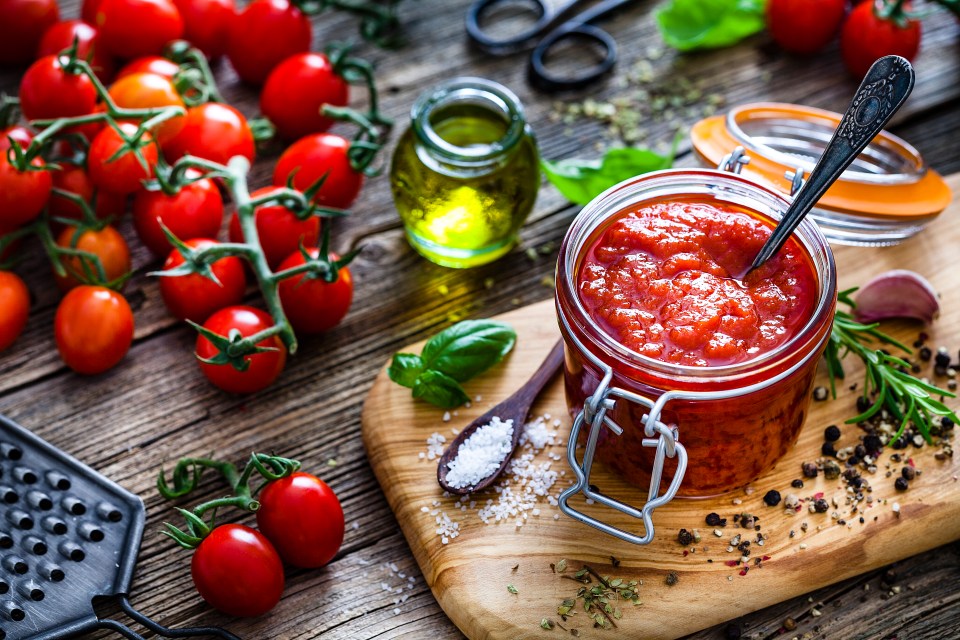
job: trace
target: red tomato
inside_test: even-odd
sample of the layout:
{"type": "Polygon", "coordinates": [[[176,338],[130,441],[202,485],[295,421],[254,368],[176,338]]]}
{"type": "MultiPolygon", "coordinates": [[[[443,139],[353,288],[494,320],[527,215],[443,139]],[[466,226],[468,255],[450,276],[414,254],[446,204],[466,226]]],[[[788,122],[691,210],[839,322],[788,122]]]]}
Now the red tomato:
{"type": "MultiPolygon", "coordinates": [[[[113,127],[105,127],[91,142],[87,159],[89,175],[94,184],[102,189],[120,194],[129,194],[141,188],[141,181],[154,177],[154,168],[158,160],[158,151],[149,132],[141,139],[147,142],[140,150],[147,164],[146,171],[133,152],[128,151],[111,162],[110,158],[126,143],[113,127]]],[[[126,136],[132,136],[137,130],[137,126],[124,122],[118,125],[126,136]]]]}
{"type": "Polygon", "coordinates": [[[81,11],[81,19],[85,22],[92,25],[97,24],[97,16],[102,0],[83,0],[81,11]]]}
{"type": "Polygon", "coordinates": [[[255,145],[252,133],[244,116],[237,110],[229,105],[216,103],[207,103],[189,108],[183,130],[164,146],[165,157],[171,163],[188,154],[225,165],[231,158],[238,155],[244,156],[252,163],[255,156],[255,145]]]}
{"type": "MultiPolygon", "coordinates": [[[[164,303],[172,315],[180,319],[188,319],[201,324],[215,312],[226,307],[239,304],[243,298],[246,286],[246,280],[242,260],[235,256],[227,256],[217,260],[209,266],[220,284],[199,274],[191,274],[183,276],[165,276],[160,278],[159,287],[164,303]]],[[[172,269],[184,263],[183,256],[175,249],[170,252],[163,266],[164,270],[172,269]]],[[[218,244],[216,240],[204,238],[196,238],[184,241],[186,245],[194,249],[201,249],[218,244]]]]}
{"type": "Polygon", "coordinates": [[[29,292],[21,279],[11,271],[0,271],[0,352],[8,348],[17,338],[21,333],[27,322],[30,304],[29,292]]]}
{"type": "Polygon", "coordinates": [[[170,41],[179,39],[183,36],[184,24],[176,5],[170,0],[102,0],[98,8],[96,23],[100,28],[101,40],[109,53],[127,59],[149,55],[159,55],[170,41]]]}
{"type": "Polygon", "coordinates": [[[150,73],[162,76],[172,80],[179,73],[180,69],[179,65],[168,59],[158,56],[145,56],[131,61],[121,68],[116,77],[118,81],[123,77],[137,73],[150,73]]]}
{"type": "Polygon", "coordinates": [[[56,0],[3,0],[0,4],[0,65],[23,65],[33,60],[38,45],[45,31],[59,20],[59,10],[56,0]]]}
{"type": "Polygon", "coordinates": [[[921,37],[921,23],[917,20],[907,18],[905,27],[899,26],[895,21],[879,17],[874,2],[863,2],[855,7],[844,24],[841,34],[841,49],[844,61],[849,72],[858,78],[862,78],[877,59],[886,55],[899,55],[911,61],[918,53],[921,37]]]}
{"type": "Polygon", "coordinates": [[[227,56],[238,75],[245,83],[262,84],[273,68],[292,55],[309,50],[312,38],[310,19],[288,0],[255,0],[239,13],[230,28],[227,50],[227,56]]]}
{"type": "Polygon", "coordinates": [[[260,508],[257,512],[257,525],[260,530],[273,544],[282,559],[289,564],[302,568],[316,568],[324,566],[333,559],[342,544],[344,535],[344,517],[342,508],[335,494],[325,482],[309,474],[298,472],[285,478],[268,483],[259,496],[260,508]]]}
{"type": "Polygon", "coordinates": [[[124,356],[132,343],[134,328],[133,314],[125,298],[115,291],[104,287],[83,285],[75,288],[66,294],[59,304],[55,317],[55,339],[61,358],[70,368],[79,373],[91,375],[101,373],[115,366],[124,356]]]}
{"type": "MultiPolygon", "coordinates": [[[[260,243],[270,266],[275,269],[289,254],[297,251],[300,245],[309,246],[318,244],[320,229],[320,218],[313,216],[305,220],[300,220],[288,209],[280,205],[257,207],[255,214],[256,225],[260,243]]],[[[229,230],[230,242],[241,242],[245,240],[241,231],[238,215],[234,214],[231,219],[229,230]]],[[[266,187],[253,192],[252,197],[257,198],[267,194],[276,188],[266,187]]]]}
{"type": "Polygon", "coordinates": [[[772,36],[779,46],[788,52],[805,55],[809,55],[819,52],[835,37],[846,13],[846,0],[770,0],[767,6],[767,25],[772,36]]]}
{"type": "MultiPolygon", "coordinates": [[[[104,270],[105,282],[97,282],[97,284],[107,284],[123,276],[131,270],[131,259],[129,249],[121,234],[110,225],[98,230],[89,229],[78,234],[76,227],[67,227],[58,235],[57,242],[59,246],[79,249],[97,256],[104,270]]],[[[70,256],[62,259],[63,265],[67,269],[68,276],[61,276],[55,273],[55,278],[61,290],[66,291],[78,286],[87,280],[99,278],[95,264],[81,256],[70,256]],[[87,277],[87,267],[92,277],[87,277]]]]}
{"type": "MultiPolygon", "coordinates": [[[[286,357],[285,347],[276,335],[256,343],[260,347],[268,347],[276,350],[253,354],[245,357],[250,366],[244,371],[239,371],[229,364],[209,364],[200,360],[201,371],[218,388],[234,393],[253,393],[267,387],[277,378],[284,368],[286,357]]],[[[243,306],[230,306],[217,311],[207,319],[203,326],[207,329],[221,336],[228,336],[234,328],[244,337],[253,335],[274,325],[273,320],[267,313],[254,308],[243,306]]],[[[206,338],[199,334],[196,345],[196,356],[205,360],[215,357],[220,351],[206,338]]]]}
{"type": "Polygon", "coordinates": [[[17,125],[13,125],[0,131],[0,152],[10,149],[10,138],[20,144],[21,148],[26,148],[31,142],[34,136],[33,132],[29,129],[23,126],[17,125]]]}
{"type": "MultiPolygon", "coordinates": [[[[148,191],[143,189],[137,192],[133,202],[133,220],[139,238],[155,255],[162,256],[167,254],[172,247],[161,227],[160,222],[181,241],[197,238],[217,237],[223,218],[223,202],[219,191],[211,179],[203,178],[181,188],[176,195],[168,195],[160,191],[148,191]]],[[[189,170],[187,176],[198,176],[199,172],[189,170]]]]}
{"type": "Polygon", "coordinates": [[[303,53],[292,56],[284,61],[271,72],[261,92],[260,103],[261,112],[275,125],[280,136],[287,139],[295,140],[308,134],[326,131],[334,121],[321,113],[322,105],[344,106],[348,104],[349,90],[347,82],[335,72],[328,58],[323,54],[303,53]]]}
{"type": "MultiPolygon", "coordinates": [[[[126,203],[126,196],[96,189],[87,172],[81,167],[75,165],[61,164],[61,170],[52,172],[53,186],[61,190],[78,195],[88,203],[92,203],[97,219],[104,219],[111,217],[118,219],[123,215],[126,203]]],[[[50,215],[54,217],[78,220],[82,219],[82,212],[79,206],[67,199],[59,196],[54,193],[51,197],[48,208],[50,215]]]]}
{"type": "MultiPolygon", "coordinates": [[[[303,334],[314,334],[324,332],[339,324],[350,308],[353,292],[352,277],[348,267],[343,267],[339,270],[337,281],[327,282],[318,277],[308,278],[301,274],[280,281],[279,293],[282,306],[289,321],[296,332],[303,334]]],[[[278,268],[278,272],[304,264],[305,260],[300,252],[296,251],[287,258],[278,268]]],[[[309,248],[308,253],[313,258],[317,258],[319,254],[318,248],[309,248]]],[[[331,255],[331,260],[336,260],[336,255],[331,255]]]]}
{"type": "Polygon", "coordinates": [[[236,13],[234,0],[174,0],[183,18],[185,26],[185,39],[198,48],[209,58],[215,58],[223,55],[226,51],[230,28],[236,13]]]}
{"type": "MultiPolygon", "coordinates": [[[[50,198],[52,179],[49,171],[30,170],[22,172],[10,164],[8,152],[0,152],[0,227],[11,229],[27,223],[37,218],[50,198]]],[[[36,167],[44,166],[42,160],[36,158],[30,164],[36,167]]]]}
{"type": "MultiPolygon", "coordinates": [[[[183,101],[171,80],[161,75],[150,73],[134,73],[121,77],[109,88],[109,94],[118,107],[136,109],[167,107],[179,107],[186,111],[183,101]]],[[[178,134],[184,125],[185,116],[178,116],[162,122],[153,132],[161,146],[178,134]]]]}
{"type": "Polygon", "coordinates": [[[78,57],[88,61],[100,80],[105,82],[109,81],[115,70],[114,62],[99,43],[99,37],[97,29],[80,20],[68,20],[54,25],[45,32],[39,46],[37,56],[57,55],[71,47],[76,39],[78,57]]]}
{"type": "Polygon", "coordinates": [[[42,57],[32,64],[25,73],[21,81],[19,94],[21,111],[27,120],[46,119],[87,115],[94,111],[98,97],[93,82],[86,75],[68,73],[64,71],[57,56],[50,55],[42,57]]]}
{"type": "Polygon", "coordinates": [[[192,577],[196,588],[201,597],[214,608],[229,615],[240,617],[253,617],[261,615],[273,609],[280,600],[284,586],[284,576],[282,564],[276,551],[269,541],[256,530],[237,524],[225,524],[217,527],[207,535],[195,550],[191,565],[192,577]]]}
{"type": "Polygon", "coordinates": [[[326,133],[318,133],[302,138],[289,147],[280,157],[274,170],[273,181],[276,186],[286,185],[289,178],[293,174],[293,187],[304,192],[326,174],[328,178],[313,199],[318,204],[336,208],[346,209],[350,207],[358,195],[363,182],[363,174],[354,170],[350,165],[348,154],[350,142],[338,135],[326,133]]]}

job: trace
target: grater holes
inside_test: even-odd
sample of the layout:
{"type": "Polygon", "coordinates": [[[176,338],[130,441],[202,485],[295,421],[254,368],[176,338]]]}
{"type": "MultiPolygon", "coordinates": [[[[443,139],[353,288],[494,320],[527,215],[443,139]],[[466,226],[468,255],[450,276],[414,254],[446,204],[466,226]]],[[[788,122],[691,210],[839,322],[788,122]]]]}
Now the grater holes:
{"type": "Polygon", "coordinates": [[[37,581],[30,579],[19,584],[17,588],[18,591],[23,597],[36,602],[44,600],[45,594],[41,586],[37,581]]]}
{"type": "Polygon", "coordinates": [[[16,527],[25,530],[33,529],[34,522],[31,516],[25,511],[18,509],[11,509],[6,512],[6,519],[16,527]]]}
{"type": "Polygon", "coordinates": [[[6,580],[0,579],[0,595],[6,594],[10,589],[9,583],[6,582],[6,580]]]}
{"type": "Polygon", "coordinates": [[[96,511],[99,517],[102,519],[112,523],[116,523],[121,521],[123,517],[122,513],[118,508],[111,504],[106,502],[101,502],[96,506],[96,511]]]}
{"type": "Polygon", "coordinates": [[[53,488],[60,491],[66,491],[71,488],[72,484],[69,478],[62,473],[55,470],[48,470],[45,475],[48,485],[53,488]]]}
{"type": "Polygon", "coordinates": [[[58,550],[62,556],[74,562],[82,562],[85,558],[85,552],[79,545],[71,541],[64,541],[58,546],[58,550]]]}
{"type": "Polygon", "coordinates": [[[21,459],[23,455],[22,450],[17,446],[7,442],[0,442],[0,455],[9,460],[13,461],[17,461],[21,459]]]}
{"type": "Polygon", "coordinates": [[[102,529],[101,529],[96,525],[91,522],[80,522],[77,528],[77,531],[81,537],[92,542],[100,542],[104,540],[105,535],[102,529]]]}
{"type": "Polygon", "coordinates": [[[33,490],[27,493],[26,498],[29,505],[42,511],[47,511],[53,508],[54,504],[51,498],[46,494],[40,491],[33,490]]]}
{"type": "Polygon", "coordinates": [[[37,536],[29,535],[23,538],[20,545],[29,553],[40,556],[45,555],[48,549],[46,543],[37,536]]]}
{"type": "MultiPolygon", "coordinates": [[[[48,516],[41,520],[41,527],[46,531],[55,535],[63,535],[67,533],[68,529],[67,524],[62,520],[54,516],[48,516]]],[[[0,538],[0,548],[2,548],[2,538],[0,538]]]]}
{"type": "Polygon", "coordinates": [[[0,604],[0,613],[5,618],[11,621],[18,622],[24,620],[25,616],[24,610],[14,602],[8,600],[0,604]]]}
{"type": "Polygon", "coordinates": [[[14,541],[11,535],[6,532],[0,531],[0,549],[9,549],[13,547],[14,541]]]}
{"type": "Polygon", "coordinates": [[[37,570],[39,575],[52,582],[59,582],[65,579],[65,572],[60,566],[48,561],[43,561],[38,565],[37,570]]]}
{"type": "Polygon", "coordinates": [[[19,500],[19,496],[14,489],[8,486],[4,485],[0,485],[0,500],[7,504],[14,504],[19,500]]]}
{"type": "Polygon", "coordinates": [[[30,485],[35,484],[38,480],[37,474],[30,468],[23,466],[16,466],[13,470],[13,475],[16,480],[24,484],[30,485]]]}
{"type": "Polygon", "coordinates": [[[83,516],[86,512],[86,507],[80,499],[75,496],[67,495],[61,501],[61,507],[70,514],[76,516],[83,516]]]}
{"type": "Polygon", "coordinates": [[[25,574],[29,569],[29,567],[24,559],[18,556],[10,554],[4,557],[0,560],[0,564],[6,569],[11,572],[21,575],[25,574]]]}

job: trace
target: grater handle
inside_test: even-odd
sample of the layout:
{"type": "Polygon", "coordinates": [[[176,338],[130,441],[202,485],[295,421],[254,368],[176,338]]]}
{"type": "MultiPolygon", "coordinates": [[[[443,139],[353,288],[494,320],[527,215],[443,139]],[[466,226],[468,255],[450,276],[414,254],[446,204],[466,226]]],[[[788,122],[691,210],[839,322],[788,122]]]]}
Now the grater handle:
{"type": "MultiPolygon", "coordinates": [[[[207,636],[221,638],[225,640],[240,640],[240,638],[222,628],[216,627],[199,627],[179,629],[170,629],[156,622],[144,614],[135,609],[126,596],[122,595],[118,599],[122,609],[128,616],[151,631],[161,636],[171,638],[181,638],[207,636]]],[[[99,623],[100,628],[114,630],[130,640],[145,640],[145,638],[119,622],[109,619],[101,619],[99,623]]]]}

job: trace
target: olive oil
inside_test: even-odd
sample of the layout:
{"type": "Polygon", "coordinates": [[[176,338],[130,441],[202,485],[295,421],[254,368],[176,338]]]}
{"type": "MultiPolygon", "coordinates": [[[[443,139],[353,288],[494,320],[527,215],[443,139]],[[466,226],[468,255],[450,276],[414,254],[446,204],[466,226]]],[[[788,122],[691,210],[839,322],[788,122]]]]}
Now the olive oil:
{"type": "Polygon", "coordinates": [[[522,118],[522,108],[510,92],[494,83],[471,79],[456,81],[436,91],[414,106],[412,126],[399,140],[392,162],[391,185],[395,203],[412,246],[429,260],[445,266],[463,268],[487,263],[507,253],[515,242],[519,230],[533,206],[540,181],[538,154],[534,138],[522,118]]]}

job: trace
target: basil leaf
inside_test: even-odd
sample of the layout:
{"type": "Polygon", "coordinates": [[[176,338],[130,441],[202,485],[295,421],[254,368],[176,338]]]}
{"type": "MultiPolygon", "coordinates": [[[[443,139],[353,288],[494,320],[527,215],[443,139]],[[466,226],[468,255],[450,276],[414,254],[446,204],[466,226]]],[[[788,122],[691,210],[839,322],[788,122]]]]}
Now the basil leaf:
{"type": "Polygon", "coordinates": [[[396,383],[412,389],[417,378],[423,371],[423,362],[420,356],[415,354],[398,353],[393,356],[391,364],[388,369],[388,375],[390,379],[396,383]]]}
{"type": "Polygon", "coordinates": [[[602,159],[591,160],[567,159],[554,162],[543,160],[541,166],[548,180],[555,185],[562,195],[575,204],[585,205],[602,192],[620,182],[644,173],[670,168],[673,162],[677,141],[668,155],[660,155],[647,149],[630,147],[609,149],[602,159]]]}
{"type": "Polygon", "coordinates": [[[424,368],[442,373],[459,382],[464,382],[486,370],[501,360],[514,347],[516,335],[513,329],[504,323],[487,320],[468,320],[457,323],[428,340],[423,349],[421,356],[424,368]]]}
{"type": "Polygon", "coordinates": [[[765,28],[765,0],[672,0],[656,12],[657,24],[665,43],[681,51],[727,47],[765,28]]]}
{"type": "Polygon", "coordinates": [[[469,397],[456,380],[438,371],[432,370],[427,370],[418,376],[414,384],[412,393],[414,398],[419,398],[444,409],[452,409],[460,406],[469,401],[469,397]]]}

